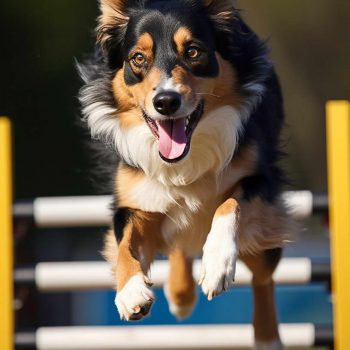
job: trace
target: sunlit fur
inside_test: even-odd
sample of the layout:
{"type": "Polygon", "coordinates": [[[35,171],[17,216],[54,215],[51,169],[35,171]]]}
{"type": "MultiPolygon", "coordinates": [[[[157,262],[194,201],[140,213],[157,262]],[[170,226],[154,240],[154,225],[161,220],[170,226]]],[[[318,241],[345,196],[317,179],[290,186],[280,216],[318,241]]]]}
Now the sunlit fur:
{"type": "Polygon", "coordinates": [[[202,122],[198,126],[194,134],[191,145],[191,151],[188,157],[179,164],[166,164],[159,156],[156,140],[144,122],[131,128],[123,129],[115,116],[116,110],[111,107],[96,102],[83,110],[93,137],[99,138],[113,145],[127,163],[133,166],[142,168],[147,176],[158,179],[161,183],[182,186],[193,182],[209,170],[219,174],[232,158],[238,140],[239,132],[242,126],[242,118],[237,110],[227,105],[205,115],[202,122]]]}
{"type": "MultiPolygon", "coordinates": [[[[142,76],[139,81],[130,83],[126,80],[129,63],[120,61],[122,57],[116,50],[122,43],[121,37],[125,35],[129,20],[149,3],[154,1],[137,1],[105,0],[100,3],[102,13],[98,30],[98,39],[102,49],[92,61],[79,69],[85,83],[80,93],[83,115],[93,138],[100,139],[118,153],[122,163],[139,170],[142,179],[129,186],[123,177],[116,178],[117,205],[146,211],[162,213],[168,217],[163,224],[164,237],[169,240],[169,232],[182,232],[193,225],[197,212],[202,212],[208,199],[215,204],[210,208],[206,208],[207,220],[201,219],[204,233],[210,223],[215,207],[233,187],[239,184],[243,205],[249,208],[247,212],[256,212],[256,219],[250,214],[243,217],[241,244],[242,250],[252,252],[281,245],[288,235],[290,224],[281,205],[276,199],[281,183],[281,172],[276,163],[278,159],[278,135],[283,117],[278,83],[271,64],[266,55],[267,51],[263,44],[250,30],[235,12],[230,1],[205,1],[206,10],[221,36],[212,59],[217,59],[218,72],[212,76],[199,76],[176,63],[168,74],[153,49],[158,43],[148,31],[136,38],[135,46],[125,53],[128,57],[141,50],[146,56],[148,61],[155,64],[147,72],[131,65],[131,69],[142,76]],[[152,100],[157,91],[164,88],[179,91],[184,101],[190,101],[195,109],[199,99],[204,101],[204,113],[193,134],[188,155],[179,162],[167,163],[159,156],[158,141],[143,118],[143,110],[152,118],[162,118],[153,109],[152,100]],[[243,153],[244,148],[255,148],[255,159],[239,163],[237,156],[243,153]],[[264,219],[273,221],[270,229],[262,230],[260,219],[264,219]],[[241,45],[242,52],[236,50],[235,45],[241,45]],[[222,46],[226,39],[228,47],[222,46]]],[[[175,51],[179,57],[183,56],[187,41],[192,39],[193,34],[186,24],[174,30],[175,51]]],[[[199,8],[200,1],[180,0],[186,6],[199,8]]],[[[146,10],[146,16],[150,16],[153,10],[146,10]]],[[[160,13],[156,12],[156,21],[161,17],[160,13]]],[[[193,253],[198,253],[197,249],[193,249],[193,253]]]]}
{"type": "MultiPolygon", "coordinates": [[[[86,106],[83,110],[84,117],[94,138],[101,139],[115,148],[125,162],[133,166],[141,168],[147,175],[158,180],[164,184],[182,186],[193,182],[208,171],[218,174],[224,169],[231,160],[236,148],[242,126],[254,107],[256,98],[242,100],[239,104],[231,85],[234,81],[231,71],[225,64],[221,63],[221,72],[215,83],[211,93],[200,95],[206,102],[206,111],[192,137],[191,150],[187,158],[179,163],[169,165],[160,158],[157,149],[157,141],[144,121],[141,115],[141,111],[133,106],[141,101],[132,101],[136,98],[131,95],[132,88],[127,88],[123,82],[115,92],[116,98],[124,100],[130,98],[124,105],[129,102],[130,106],[117,107],[109,102],[97,101],[89,104],[89,100],[94,98],[95,87],[87,85],[82,91],[80,101],[86,106]],[[126,127],[122,118],[126,115],[130,121],[126,127]],[[232,79],[228,85],[228,77],[232,79]],[[228,105],[222,104],[226,100],[228,105]]],[[[199,87],[199,91],[203,91],[203,82],[199,87]]],[[[208,79],[209,83],[213,85],[213,79],[208,79]]],[[[181,86],[185,86],[184,82],[181,86]]]]}
{"type": "MultiPolygon", "coordinates": [[[[107,234],[104,256],[111,263],[116,281],[117,305],[122,318],[130,320],[140,319],[148,313],[153,300],[144,301],[138,291],[145,288],[150,265],[158,252],[171,256],[172,275],[166,287],[171,310],[177,317],[185,316],[192,310],[195,301],[193,280],[191,276],[191,259],[201,255],[203,247],[207,247],[203,266],[211,273],[204,280],[203,291],[210,299],[232,285],[234,274],[234,264],[237,254],[249,262],[262,261],[257,267],[251,262],[255,282],[268,286],[272,304],[272,274],[278,259],[271,268],[264,252],[283,246],[295,229],[279,197],[284,178],[278,163],[280,157],[279,138],[284,119],[282,97],[277,76],[269,59],[266,46],[245,23],[230,0],[101,0],[101,14],[97,31],[97,48],[95,56],[84,65],[77,66],[84,83],[79,95],[83,116],[93,138],[100,140],[119,156],[119,164],[109,164],[113,169],[115,197],[113,227],[107,234]],[[191,136],[186,140],[189,151],[173,161],[160,156],[160,138],[152,127],[169,118],[179,119],[195,115],[202,105],[203,110],[191,136]],[[181,104],[174,114],[165,116],[154,105],[155,96],[164,91],[176,92],[181,98],[181,104]],[[186,54],[189,42],[205,46],[198,60],[190,61],[186,54]],[[222,254],[209,252],[221,246],[222,231],[227,242],[232,242],[223,250],[230,261],[220,261],[222,254]],[[134,54],[143,54],[140,66],[133,60],[134,54]],[[129,286],[136,287],[135,296],[128,298],[129,286]],[[184,279],[176,282],[174,277],[180,271],[184,279]],[[211,244],[206,240],[212,228],[217,234],[210,236],[211,244]],[[216,261],[218,268],[211,268],[216,261]],[[262,270],[265,278],[259,278],[262,270]],[[140,312],[145,303],[147,308],[140,312]]],[[[278,344],[278,333],[275,319],[270,317],[272,331],[265,340],[278,344]]]]}

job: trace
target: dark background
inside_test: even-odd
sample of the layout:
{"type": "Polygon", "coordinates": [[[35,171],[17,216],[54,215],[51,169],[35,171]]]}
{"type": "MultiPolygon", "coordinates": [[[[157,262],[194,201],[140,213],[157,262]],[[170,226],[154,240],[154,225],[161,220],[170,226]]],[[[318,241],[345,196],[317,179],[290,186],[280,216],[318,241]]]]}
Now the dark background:
{"type": "MultiPolygon", "coordinates": [[[[42,196],[88,194],[96,192],[91,180],[91,163],[85,143],[88,138],[78,124],[79,108],[76,96],[81,84],[74,67],[74,58],[81,60],[93,47],[93,29],[96,25],[97,1],[77,0],[32,0],[18,2],[4,1],[0,2],[0,37],[1,41],[0,68],[0,114],[10,116],[14,126],[15,166],[15,198],[21,198],[42,196]]],[[[350,2],[338,0],[320,0],[314,1],[242,0],[237,2],[247,20],[262,37],[268,39],[273,49],[271,56],[275,63],[284,89],[287,123],[283,137],[285,148],[290,156],[283,162],[295,189],[307,188],[318,191],[326,191],[326,170],[324,104],[329,99],[350,98],[350,53],[349,42],[350,2]]]]}
{"type": "Polygon", "coordinates": [[[84,143],[87,138],[79,124],[80,115],[77,96],[81,83],[74,66],[74,58],[82,59],[83,55],[91,50],[94,42],[93,33],[97,11],[97,3],[93,1],[62,0],[58,1],[33,0],[16,2],[5,1],[0,4],[1,61],[0,68],[0,114],[11,116],[14,128],[15,192],[16,198],[33,197],[50,195],[71,195],[94,193],[90,182],[88,153],[84,143]]]}

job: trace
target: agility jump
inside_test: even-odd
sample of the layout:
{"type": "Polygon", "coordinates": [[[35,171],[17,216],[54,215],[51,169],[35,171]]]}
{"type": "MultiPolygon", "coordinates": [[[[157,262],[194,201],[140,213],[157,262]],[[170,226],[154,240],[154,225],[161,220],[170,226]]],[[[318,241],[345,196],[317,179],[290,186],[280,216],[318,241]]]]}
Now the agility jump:
{"type": "MultiPolygon", "coordinates": [[[[83,290],[92,289],[110,289],[114,286],[108,263],[102,262],[41,262],[33,267],[27,268],[17,268],[14,272],[14,280],[16,284],[33,284],[41,292],[49,292],[83,290]]],[[[313,261],[308,258],[283,258],[279,264],[274,274],[274,280],[276,284],[291,285],[300,285],[323,281],[326,282],[330,280],[330,269],[329,262],[325,261],[313,261]]],[[[161,289],[167,280],[169,273],[169,265],[167,261],[159,260],[152,265],[151,270],[154,286],[161,289]]],[[[235,286],[250,285],[252,276],[251,272],[242,262],[238,261],[237,268],[237,275],[235,281],[235,286]]],[[[199,281],[201,261],[197,259],[193,265],[193,274],[196,281],[199,281]]]]}
{"type": "MultiPolygon", "coordinates": [[[[77,211],[74,219],[66,216],[67,210],[56,210],[58,216],[46,215],[45,211],[50,212],[50,202],[57,209],[57,199],[42,199],[36,202],[12,204],[10,122],[6,119],[0,117],[0,269],[1,274],[0,293],[0,326],[1,330],[0,345],[1,350],[13,350],[15,345],[18,349],[33,346],[40,350],[117,349],[132,349],[123,340],[133,337],[136,344],[133,349],[164,349],[171,339],[178,339],[179,343],[174,343],[174,348],[181,349],[247,348],[253,345],[253,331],[250,325],[150,327],[117,328],[89,327],[42,328],[32,333],[14,333],[13,298],[13,289],[12,274],[16,283],[35,283],[40,291],[85,289],[90,288],[108,288],[112,283],[106,276],[107,267],[102,263],[57,263],[49,264],[41,263],[30,269],[13,269],[12,245],[12,206],[14,217],[32,217],[40,227],[77,226],[91,226],[106,225],[109,214],[108,209],[105,205],[109,201],[108,197],[91,198],[91,202],[83,198],[72,198],[70,202],[60,199],[62,205],[75,205],[82,200],[97,215],[86,223],[77,211]],[[68,269],[82,272],[81,279],[71,284],[56,278],[64,272],[65,276],[68,269]],[[93,271],[98,271],[103,277],[96,283],[85,277],[93,271]],[[51,281],[46,277],[48,273],[54,277],[51,281]],[[195,343],[191,342],[191,338],[196,339],[195,343]]],[[[350,323],[350,300],[348,296],[350,288],[350,128],[350,103],[346,101],[328,103],[327,110],[328,163],[330,209],[332,248],[332,274],[334,302],[334,340],[336,350],[350,350],[350,333],[347,328],[350,323]]],[[[329,264],[315,264],[308,259],[292,260],[284,259],[276,272],[275,279],[277,283],[306,283],[317,280],[327,280],[329,276],[329,264]],[[293,281],[285,279],[292,276],[293,281]]],[[[323,329],[311,324],[287,325],[281,325],[281,337],[287,346],[300,347],[320,345],[331,345],[333,341],[332,329],[323,329]]],[[[327,206],[327,197],[307,195],[307,200],[304,192],[303,209],[295,209],[295,216],[304,217],[316,211],[324,211],[327,206]]],[[[163,262],[157,262],[155,266],[157,285],[162,286],[167,267],[163,262]]],[[[237,273],[238,283],[243,284],[249,283],[249,276],[242,265],[237,273]]],[[[289,193],[289,200],[294,197],[289,193]]],[[[85,219],[90,216],[85,214],[85,219]]]]}
{"type": "MultiPolygon", "coordinates": [[[[68,327],[40,328],[34,333],[22,333],[16,335],[16,343],[18,349],[36,346],[38,350],[163,350],[168,348],[171,341],[171,350],[177,350],[186,349],[191,350],[228,349],[251,349],[254,343],[253,327],[249,325],[214,325],[164,326],[101,327],[68,327]]],[[[281,338],[287,347],[298,348],[305,348],[322,345],[331,345],[333,337],[331,329],[317,327],[312,324],[280,324],[281,338]]]]}
{"type": "MultiPolygon", "coordinates": [[[[41,197],[28,201],[16,202],[13,206],[13,214],[15,219],[27,218],[33,221],[38,228],[78,227],[109,226],[111,221],[112,213],[109,206],[112,202],[112,196],[76,196],[74,197],[41,197]]],[[[304,219],[309,217],[314,214],[327,212],[328,208],[328,200],[327,195],[313,193],[309,191],[287,191],[282,194],[281,199],[289,210],[289,214],[297,219],[304,219]]]]}

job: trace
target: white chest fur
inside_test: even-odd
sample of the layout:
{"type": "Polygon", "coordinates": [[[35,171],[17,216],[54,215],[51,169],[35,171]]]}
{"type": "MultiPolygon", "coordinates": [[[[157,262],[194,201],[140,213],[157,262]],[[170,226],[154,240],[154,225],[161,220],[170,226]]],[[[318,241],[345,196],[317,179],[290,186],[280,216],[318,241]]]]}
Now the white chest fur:
{"type": "Polygon", "coordinates": [[[196,231],[207,231],[210,227],[211,221],[217,206],[221,204],[224,195],[242,176],[231,167],[231,161],[237,145],[238,135],[241,129],[243,120],[237,110],[230,106],[224,106],[204,115],[193,135],[191,145],[191,150],[188,156],[180,162],[175,164],[168,164],[161,160],[158,154],[158,147],[154,138],[146,138],[144,144],[141,136],[146,134],[141,133],[140,137],[132,139],[144,145],[144,151],[148,149],[148,154],[141,152],[133,152],[136,148],[129,144],[128,155],[132,157],[135,164],[143,169],[146,176],[131,188],[127,195],[137,208],[149,212],[158,212],[166,215],[161,228],[163,235],[167,241],[171,241],[174,234],[186,232],[188,237],[191,228],[196,227],[196,231]]]}
{"type": "MultiPolygon", "coordinates": [[[[193,135],[189,154],[184,160],[174,164],[166,164],[159,156],[157,142],[154,137],[143,139],[147,134],[142,133],[137,137],[133,137],[130,144],[124,140],[126,145],[129,144],[127,154],[137,166],[142,168],[146,177],[134,187],[129,195],[138,205],[140,209],[148,211],[165,213],[170,205],[185,204],[191,211],[198,209],[200,201],[207,198],[208,186],[203,186],[210,176],[211,187],[222,181],[222,177],[232,158],[237,146],[238,135],[242,127],[242,118],[237,110],[230,106],[223,106],[204,115],[193,135]],[[141,144],[144,151],[135,151],[136,147],[132,147],[132,143],[141,144]]],[[[210,188],[208,193],[217,193],[216,188],[210,188]]]]}
{"type": "Polygon", "coordinates": [[[192,249],[188,254],[193,255],[197,254],[203,245],[206,235],[210,229],[212,219],[216,209],[225,199],[225,195],[237,182],[243,175],[229,164],[219,175],[213,174],[207,174],[193,183],[185,186],[167,186],[161,183],[157,180],[146,177],[130,190],[129,195],[139,209],[150,212],[157,212],[166,214],[161,226],[161,234],[169,245],[176,243],[192,249]],[[184,240],[184,244],[178,243],[184,240]]]}

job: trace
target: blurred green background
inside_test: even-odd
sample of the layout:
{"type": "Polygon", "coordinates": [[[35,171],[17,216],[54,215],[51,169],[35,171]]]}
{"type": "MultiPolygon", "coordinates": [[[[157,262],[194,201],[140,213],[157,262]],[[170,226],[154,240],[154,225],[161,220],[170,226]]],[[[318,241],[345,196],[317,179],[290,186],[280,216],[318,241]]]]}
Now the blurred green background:
{"type": "MultiPolygon", "coordinates": [[[[14,123],[15,151],[15,176],[16,198],[32,197],[48,195],[70,195],[95,193],[89,173],[91,165],[85,143],[88,138],[78,125],[79,109],[76,97],[81,84],[74,68],[74,58],[81,59],[93,48],[93,30],[97,13],[97,2],[84,0],[32,0],[18,2],[4,1],[0,2],[0,36],[1,40],[0,67],[0,114],[10,116],[14,123]]],[[[349,98],[350,94],[350,2],[339,0],[263,0],[238,0],[237,4],[250,25],[264,38],[268,39],[273,50],[271,55],[281,79],[284,92],[287,124],[284,132],[283,143],[289,156],[283,163],[295,189],[326,190],[326,170],[324,104],[329,99],[349,98]]]]}
{"type": "Polygon", "coordinates": [[[324,105],[328,99],[350,99],[350,2],[339,0],[300,0],[296,1],[288,0],[281,1],[275,0],[239,0],[238,4],[250,24],[264,38],[268,38],[272,51],[271,55],[278,71],[284,92],[287,126],[284,133],[284,138],[289,159],[284,163],[289,175],[297,189],[310,189],[316,191],[326,191],[326,150],[324,105]]]}

